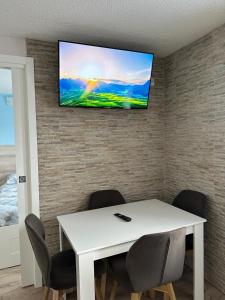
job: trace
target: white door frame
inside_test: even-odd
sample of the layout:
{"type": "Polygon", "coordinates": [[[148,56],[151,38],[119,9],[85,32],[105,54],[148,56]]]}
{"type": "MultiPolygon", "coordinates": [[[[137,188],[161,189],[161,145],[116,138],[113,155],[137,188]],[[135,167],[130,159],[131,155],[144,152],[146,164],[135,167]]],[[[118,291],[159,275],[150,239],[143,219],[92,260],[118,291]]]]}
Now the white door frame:
{"type": "Polygon", "coordinates": [[[26,286],[34,284],[40,286],[41,284],[41,279],[40,272],[36,264],[27,234],[25,229],[24,220],[27,214],[32,212],[38,216],[40,215],[39,202],[39,191],[38,168],[37,134],[36,125],[35,89],[34,82],[34,65],[33,58],[25,57],[2,55],[0,53],[0,67],[12,68],[12,75],[14,83],[13,91],[15,99],[16,131],[16,138],[21,139],[24,144],[24,152],[17,155],[22,161],[17,161],[17,175],[22,176],[26,176],[27,180],[26,184],[18,184],[18,193],[24,197],[25,197],[25,201],[19,201],[19,223],[20,241],[22,285],[26,286]],[[23,73],[23,79],[20,78],[23,73]]]}

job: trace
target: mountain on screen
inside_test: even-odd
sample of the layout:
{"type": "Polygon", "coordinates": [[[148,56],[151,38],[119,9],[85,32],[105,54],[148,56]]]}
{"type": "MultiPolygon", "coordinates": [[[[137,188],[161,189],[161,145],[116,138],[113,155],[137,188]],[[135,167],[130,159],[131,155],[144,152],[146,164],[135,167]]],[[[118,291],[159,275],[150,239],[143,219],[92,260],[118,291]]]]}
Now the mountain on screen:
{"type": "Polygon", "coordinates": [[[60,80],[60,92],[73,91],[83,90],[83,91],[87,90],[92,92],[95,93],[107,93],[119,95],[130,96],[148,97],[150,82],[149,80],[147,81],[143,84],[130,84],[125,82],[117,81],[116,80],[108,82],[104,81],[96,80],[96,84],[92,86],[91,91],[88,87],[91,81],[79,79],[70,79],[64,78],[60,80]]]}

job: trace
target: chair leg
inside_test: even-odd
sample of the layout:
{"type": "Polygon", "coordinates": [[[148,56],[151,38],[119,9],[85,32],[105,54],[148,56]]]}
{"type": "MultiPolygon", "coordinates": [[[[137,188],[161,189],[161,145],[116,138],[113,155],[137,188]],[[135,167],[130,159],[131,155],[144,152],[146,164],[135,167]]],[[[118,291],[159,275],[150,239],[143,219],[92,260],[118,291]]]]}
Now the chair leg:
{"type": "Polygon", "coordinates": [[[150,298],[151,299],[155,299],[156,295],[156,292],[152,289],[148,291],[150,292],[148,293],[150,298]]]}
{"type": "Polygon", "coordinates": [[[62,300],[66,300],[67,296],[66,291],[63,291],[62,294],[62,298],[61,296],[62,300]]]}
{"type": "Polygon", "coordinates": [[[155,288],[152,290],[157,291],[163,293],[163,299],[166,300],[170,300],[168,292],[167,285],[162,285],[162,286],[155,288]]]}
{"type": "Polygon", "coordinates": [[[141,294],[142,293],[131,293],[131,300],[140,300],[141,294]]]}
{"type": "Polygon", "coordinates": [[[60,300],[60,291],[56,290],[53,290],[53,300],[60,300]]]}
{"type": "Polygon", "coordinates": [[[103,298],[101,292],[100,284],[99,280],[96,279],[95,282],[95,295],[97,300],[103,300],[103,298]]]}
{"type": "Polygon", "coordinates": [[[170,300],[176,300],[176,298],[172,283],[170,283],[166,285],[170,300]]]}
{"type": "Polygon", "coordinates": [[[110,296],[110,300],[114,300],[116,295],[118,284],[119,283],[115,280],[114,280],[111,292],[110,296]]]}
{"type": "Polygon", "coordinates": [[[44,287],[44,289],[43,300],[48,300],[49,296],[50,289],[48,287],[44,287]]]}
{"type": "Polygon", "coordinates": [[[168,293],[164,292],[163,300],[170,300],[170,297],[168,293]]]}
{"type": "Polygon", "coordinates": [[[105,300],[106,283],[107,281],[107,273],[103,273],[105,274],[102,274],[101,279],[100,289],[101,291],[102,299],[105,300]]]}

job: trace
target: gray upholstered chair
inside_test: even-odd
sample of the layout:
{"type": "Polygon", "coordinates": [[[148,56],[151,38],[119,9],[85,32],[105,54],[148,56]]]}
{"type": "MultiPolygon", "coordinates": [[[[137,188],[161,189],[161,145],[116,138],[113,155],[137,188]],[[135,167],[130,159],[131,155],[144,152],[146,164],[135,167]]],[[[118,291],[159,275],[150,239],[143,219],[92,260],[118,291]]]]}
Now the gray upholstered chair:
{"type": "MultiPolygon", "coordinates": [[[[25,223],[28,234],[36,259],[42,274],[43,284],[45,288],[44,293],[44,300],[48,300],[50,289],[54,290],[53,291],[53,300],[58,300],[64,294],[65,290],[72,288],[76,286],[75,254],[74,254],[73,250],[68,250],[60,252],[52,256],[50,256],[49,250],[45,240],[45,232],[44,227],[40,219],[33,214],[29,214],[25,219],[25,223]]],[[[104,264],[100,261],[96,261],[95,266],[95,276],[101,276],[102,272],[104,272],[104,264]]],[[[97,299],[101,300],[102,298],[100,290],[96,288],[96,293],[97,299]]]]}
{"type": "Polygon", "coordinates": [[[176,300],[176,299],[172,283],[180,278],[183,272],[185,252],[185,239],[186,229],[179,229],[174,231],[165,233],[146,235],[142,237],[132,246],[127,254],[118,255],[113,257],[109,260],[110,269],[114,280],[113,286],[110,297],[110,300],[114,300],[116,293],[117,285],[120,284],[131,294],[131,300],[140,300],[142,293],[147,292],[151,295],[156,291],[163,292],[165,296],[164,299],[176,300]]]}
{"type": "Polygon", "coordinates": [[[118,190],[102,190],[92,193],[90,196],[88,207],[88,209],[95,209],[112,206],[123,204],[127,203],[125,201],[125,200],[122,195],[118,190]]]}
{"type": "MultiPolygon", "coordinates": [[[[173,201],[173,206],[184,210],[188,212],[196,215],[200,217],[205,218],[205,214],[207,201],[207,196],[204,194],[200,192],[191,190],[182,190],[175,198],[173,201]]],[[[193,249],[193,235],[191,234],[186,236],[186,251],[192,251],[193,249]]]]}
{"type": "MultiPolygon", "coordinates": [[[[88,207],[89,210],[101,208],[106,207],[113,206],[126,203],[125,200],[119,191],[115,190],[101,190],[93,193],[90,196],[88,207]]],[[[105,266],[105,272],[103,272],[101,277],[100,280],[96,279],[96,283],[100,290],[103,298],[103,300],[105,299],[105,295],[107,276],[107,259],[102,260],[105,266]]]]}

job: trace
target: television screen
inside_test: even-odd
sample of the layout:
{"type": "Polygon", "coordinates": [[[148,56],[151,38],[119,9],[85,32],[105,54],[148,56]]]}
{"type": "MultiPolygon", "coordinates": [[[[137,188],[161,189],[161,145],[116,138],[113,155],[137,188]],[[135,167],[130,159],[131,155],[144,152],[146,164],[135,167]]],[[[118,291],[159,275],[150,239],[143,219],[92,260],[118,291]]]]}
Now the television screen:
{"type": "Polygon", "coordinates": [[[59,41],[59,106],[81,107],[110,108],[122,108],[126,109],[147,108],[151,82],[151,75],[153,58],[153,54],[109,48],[59,41]]]}

